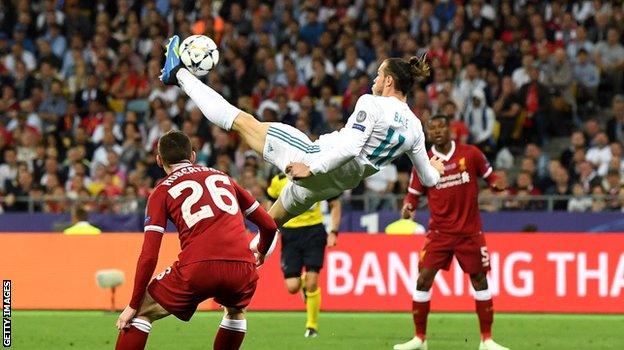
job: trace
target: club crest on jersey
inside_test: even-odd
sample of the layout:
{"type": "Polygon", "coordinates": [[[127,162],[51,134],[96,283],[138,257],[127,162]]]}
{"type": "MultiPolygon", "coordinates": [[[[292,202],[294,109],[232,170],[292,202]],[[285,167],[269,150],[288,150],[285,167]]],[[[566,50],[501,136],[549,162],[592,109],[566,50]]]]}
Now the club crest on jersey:
{"type": "Polygon", "coordinates": [[[459,160],[458,165],[459,163],[459,170],[461,171],[465,171],[466,169],[466,161],[465,157],[463,157],[459,160]]]}
{"type": "Polygon", "coordinates": [[[362,122],[366,119],[367,115],[365,111],[361,110],[363,111],[359,111],[356,116],[356,121],[361,123],[362,122]]]}
{"type": "Polygon", "coordinates": [[[365,131],[366,127],[363,125],[355,123],[352,127],[355,129],[359,130],[363,132],[365,131]]]}

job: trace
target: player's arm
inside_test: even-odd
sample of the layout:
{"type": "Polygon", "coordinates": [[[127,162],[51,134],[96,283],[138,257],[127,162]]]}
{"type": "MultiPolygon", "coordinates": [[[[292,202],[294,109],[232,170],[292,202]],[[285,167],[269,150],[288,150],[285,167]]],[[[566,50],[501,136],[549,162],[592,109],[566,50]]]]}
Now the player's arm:
{"type": "Polygon", "coordinates": [[[340,228],[341,221],[342,209],[340,198],[336,197],[328,200],[330,210],[331,224],[331,228],[327,238],[327,247],[334,247],[337,243],[337,239],[340,228]]]}
{"type": "Polygon", "coordinates": [[[414,213],[418,206],[420,197],[425,191],[420,181],[415,169],[413,169],[410,178],[410,182],[408,187],[408,191],[403,201],[402,216],[404,219],[408,219],[413,218],[414,213]]]}
{"type": "Polygon", "coordinates": [[[157,188],[150,196],[148,200],[146,214],[144,230],[144,240],[142,248],[137,264],[135,276],[134,287],[131,300],[129,306],[137,311],[146,291],[148,283],[152,277],[158,261],[158,255],[162,239],[167,223],[166,200],[166,192],[162,191],[157,188]]]}
{"type": "Polygon", "coordinates": [[[420,180],[421,184],[426,187],[430,187],[436,185],[444,171],[444,167],[441,161],[435,156],[430,159],[427,154],[425,143],[424,134],[422,131],[422,125],[419,123],[413,123],[420,129],[416,131],[417,133],[417,139],[408,155],[416,170],[417,176],[420,180]]]}
{"type": "Polygon", "coordinates": [[[260,239],[257,247],[259,254],[266,255],[275,237],[277,229],[277,226],[274,220],[269,215],[264,208],[262,208],[252,195],[248,193],[245,189],[232,180],[232,183],[235,189],[238,202],[241,209],[245,216],[259,228],[260,239]]]}
{"type": "Polygon", "coordinates": [[[325,152],[312,162],[309,166],[310,171],[312,175],[326,173],[339,167],[359,155],[372,133],[376,120],[378,112],[378,108],[374,103],[372,95],[363,95],[358,100],[354,110],[344,128],[340,130],[340,138],[345,141],[337,145],[329,152],[325,152]]]}
{"type": "Polygon", "coordinates": [[[506,189],[506,185],[504,179],[499,177],[493,170],[491,165],[485,156],[478,148],[474,147],[473,151],[477,166],[477,172],[478,176],[483,178],[488,184],[492,188],[499,191],[506,189]]]}

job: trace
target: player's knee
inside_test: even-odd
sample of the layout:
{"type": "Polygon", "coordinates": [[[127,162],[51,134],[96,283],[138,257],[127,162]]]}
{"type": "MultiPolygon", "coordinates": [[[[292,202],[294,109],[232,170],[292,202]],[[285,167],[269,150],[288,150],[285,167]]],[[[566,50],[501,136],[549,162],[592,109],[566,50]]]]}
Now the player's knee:
{"type": "Polygon", "coordinates": [[[471,281],[475,290],[484,290],[488,288],[487,277],[486,279],[486,274],[482,272],[479,273],[470,275],[471,281]]]}
{"type": "Polygon", "coordinates": [[[286,279],[285,284],[287,291],[291,294],[295,294],[300,291],[301,286],[300,282],[301,283],[299,278],[290,278],[286,279]]]}
{"type": "Polygon", "coordinates": [[[310,292],[313,292],[317,290],[318,286],[318,273],[308,273],[306,277],[305,284],[306,290],[310,292]]]}
{"type": "Polygon", "coordinates": [[[426,273],[421,273],[418,278],[417,281],[417,287],[416,285],[417,290],[423,291],[427,291],[431,289],[434,279],[435,275],[425,274],[426,273]]]}
{"type": "Polygon", "coordinates": [[[241,320],[245,319],[245,309],[243,308],[238,308],[226,307],[226,318],[236,320],[241,320]]]}

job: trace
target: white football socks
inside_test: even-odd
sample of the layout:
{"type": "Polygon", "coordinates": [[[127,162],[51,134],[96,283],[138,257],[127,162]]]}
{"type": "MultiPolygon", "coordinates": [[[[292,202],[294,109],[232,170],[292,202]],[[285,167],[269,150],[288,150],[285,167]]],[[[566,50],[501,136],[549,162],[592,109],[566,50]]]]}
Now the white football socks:
{"type": "Polygon", "coordinates": [[[224,317],[221,322],[220,327],[226,329],[233,331],[242,332],[246,332],[247,328],[247,323],[245,319],[241,320],[227,319],[229,318],[224,317]]]}
{"type": "Polygon", "coordinates": [[[146,333],[149,333],[151,329],[151,325],[149,322],[139,318],[133,318],[130,323],[131,325],[132,326],[146,333]]]}
{"type": "Polygon", "coordinates": [[[241,111],[241,110],[231,104],[218,93],[210,87],[202,82],[186,69],[182,68],[177,71],[176,76],[180,86],[183,90],[197,105],[208,120],[223,129],[227,131],[231,130],[233,123],[235,119],[241,111]]]}

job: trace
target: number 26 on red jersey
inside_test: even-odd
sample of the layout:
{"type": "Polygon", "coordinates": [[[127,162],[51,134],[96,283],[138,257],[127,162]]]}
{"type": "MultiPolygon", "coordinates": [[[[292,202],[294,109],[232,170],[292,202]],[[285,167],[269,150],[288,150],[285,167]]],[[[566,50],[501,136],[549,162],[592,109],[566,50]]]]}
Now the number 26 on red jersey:
{"type": "MultiPolygon", "coordinates": [[[[186,180],[177,184],[168,190],[168,193],[175,199],[181,195],[183,190],[190,188],[192,192],[184,201],[181,208],[183,218],[188,228],[190,228],[203,219],[215,216],[213,209],[210,205],[201,206],[197,212],[192,213],[191,209],[202,197],[204,193],[204,186],[195,180],[186,180]]],[[[239,206],[235,197],[228,189],[216,186],[218,182],[228,185],[232,185],[228,176],[222,175],[209,175],[205,180],[204,184],[217,208],[231,215],[235,215],[239,210],[239,206]],[[227,204],[223,198],[228,198],[231,204],[227,204]]]]}

